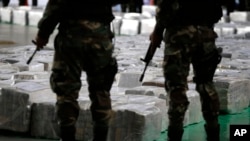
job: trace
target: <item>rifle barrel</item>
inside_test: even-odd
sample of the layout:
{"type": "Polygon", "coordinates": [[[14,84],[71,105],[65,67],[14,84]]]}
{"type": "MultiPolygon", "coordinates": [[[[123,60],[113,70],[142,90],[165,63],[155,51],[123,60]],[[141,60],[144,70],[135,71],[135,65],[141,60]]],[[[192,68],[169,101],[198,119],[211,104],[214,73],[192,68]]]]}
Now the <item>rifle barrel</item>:
{"type": "MultiPolygon", "coordinates": [[[[35,49],[35,50],[26,63],[26,64],[30,64],[31,61],[38,50],[38,48],[35,49]]],[[[36,41],[32,40],[32,43],[36,45],[36,41]]]]}
{"type": "Polygon", "coordinates": [[[141,83],[144,77],[144,75],[146,71],[147,67],[149,63],[146,63],[145,67],[144,68],[143,73],[142,73],[140,78],[139,80],[141,83]]]}

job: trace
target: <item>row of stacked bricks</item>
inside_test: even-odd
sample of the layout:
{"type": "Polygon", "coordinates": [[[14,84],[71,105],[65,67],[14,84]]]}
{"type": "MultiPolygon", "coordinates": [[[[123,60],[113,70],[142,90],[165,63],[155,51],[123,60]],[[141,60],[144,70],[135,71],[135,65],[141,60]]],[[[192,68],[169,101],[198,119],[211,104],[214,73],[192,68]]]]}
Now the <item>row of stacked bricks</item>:
{"type": "MultiPolygon", "coordinates": [[[[115,80],[111,92],[112,104],[115,115],[112,120],[109,135],[109,141],[121,141],[125,140],[148,141],[152,141],[158,139],[161,133],[167,129],[168,123],[167,111],[168,107],[167,101],[168,101],[164,87],[164,81],[161,67],[164,47],[159,48],[148,68],[143,82],[138,81],[144,67],[144,63],[139,60],[144,56],[149,43],[148,39],[148,35],[152,30],[154,23],[155,6],[144,6],[143,14],[135,13],[123,13],[115,12],[116,18],[112,24],[115,30],[118,35],[132,35],[130,36],[117,36],[115,52],[119,66],[119,70],[115,80]],[[147,28],[141,28],[147,25],[147,28]]],[[[55,94],[50,90],[49,81],[54,51],[53,46],[49,45],[37,53],[30,65],[26,64],[27,59],[33,52],[35,48],[31,45],[25,46],[18,46],[11,48],[0,48],[0,86],[1,90],[0,97],[0,129],[23,133],[27,133],[32,137],[57,139],[58,126],[55,118],[55,94]]],[[[215,29],[219,35],[217,45],[223,48],[224,53],[229,55],[222,58],[222,62],[218,66],[214,79],[216,88],[219,93],[221,105],[221,112],[227,114],[240,113],[246,108],[250,106],[250,60],[248,32],[248,12],[235,12],[231,14],[231,23],[226,23],[222,20],[217,24],[215,29]]],[[[43,9],[28,7],[9,7],[0,9],[1,22],[12,24],[19,24],[25,26],[33,26],[35,27],[42,14],[43,9]]],[[[82,87],[80,93],[79,102],[81,109],[79,118],[77,122],[77,129],[76,138],[79,140],[89,140],[92,136],[92,131],[91,116],[89,108],[90,102],[88,95],[86,77],[83,72],[81,79],[82,81],[82,87]]],[[[184,122],[185,126],[203,121],[201,112],[199,96],[195,89],[195,85],[192,81],[193,72],[191,67],[189,79],[189,89],[187,93],[190,103],[184,122]]]]}
{"type": "MultiPolygon", "coordinates": [[[[113,8],[115,16],[115,18],[111,24],[112,28],[117,35],[139,35],[137,34],[148,35],[153,30],[155,23],[155,16],[156,6],[152,5],[142,5],[142,13],[123,13],[119,11],[116,7],[113,8]]],[[[1,22],[26,26],[31,26],[36,27],[38,22],[42,16],[45,6],[39,6],[35,7],[29,6],[16,6],[14,7],[0,7],[0,16],[1,22]]],[[[227,35],[244,34],[250,30],[248,23],[250,19],[249,12],[239,11],[234,12],[230,13],[230,23],[225,23],[225,17],[222,17],[218,24],[216,24],[215,29],[217,33],[221,36],[227,35]]]]}

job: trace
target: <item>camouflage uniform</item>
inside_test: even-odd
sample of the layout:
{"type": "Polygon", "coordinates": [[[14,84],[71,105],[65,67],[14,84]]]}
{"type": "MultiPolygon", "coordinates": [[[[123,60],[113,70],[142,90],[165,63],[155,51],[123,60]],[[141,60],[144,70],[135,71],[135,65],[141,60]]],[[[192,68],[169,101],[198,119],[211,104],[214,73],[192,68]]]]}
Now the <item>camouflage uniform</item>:
{"type": "MultiPolygon", "coordinates": [[[[216,20],[207,21],[203,19],[199,21],[199,16],[195,17],[195,14],[190,11],[193,15],[186,18],[180,18],[181,16],[179,12],[173,11],[181,7],[176,0],[174,4],[167,0],[162,0],[157,10],[157,24],[156,31],[159,35],[164,27],[165,31],[165,35],[164,39],[165,43],[164,60],[163,65],[165,81],[165,87],[169,97],[169,105],[168,114],[169,118],[168,137],[168,141],[181,141],[183,130],[183,122],[186,110],[187,110],[189,103],[186,93],[188,89],[188,83],[187,79],[189,72],[190,64],[192,64],[194,73],[194,77],[193,79],[196,84],[196,89],[200,95],[203,116],[206,122],[205,128],[207,132],[207,139],[210,141],[219,141],[219,126],[218,122],[219,108],[220,103],[219,102],[218,94],[213,84],[213,78],[217,65],[220,61],[221,57],[221,50],[215,46],[215,40],[218,36],[213,30],[213,25],[216,20]],[[170,5],[173,9],[165,7],[170,5]]],[[[221,13],[217,13],[217,18],[221,17],[221,13]]],[[[206,13],[202,13],[206,18],[206,13]]]]}
{"type": "Polygon", "coordinates": [[[80,108],[77,101],[81,85],[81,81],[80,79],[82,71],[86,71],[88,84],[89,96],[91,101],[91,105],[90,109],[92,114],[93,124],[94,141],[105,141],[107,137],[108,128],[112,113],[110,94],[110,90],[112,86],[115,75],[117,72],[117,64],[116,60],[112,55],[114,47],[112,43],[113,34],[110,30],[109,24],[113,19],[111,8],[112,5],[120,1],[118,0],[114,0],[102,1],[103,3],[98,4],[99,0],[95,4],[93,0],[83,1],[87,3],[79,3],[80,1],[71,2],[68,0],[49,0],[43,16],[39,23],[38,28],[39,26],[38,36],[48,39],[58,23],[59,25],[59,31],[54,41],[55,51],[52,72],[50,80],[52,89],[57,95],[56,109],[57,115],[59,121],[60,131],[59,135],[63,141],[75,141],[75,126],[79,113],[80,108]],[[92,6],[98,7],[94,11],[92,6]],[[106,11],[97,11],[101,9],[106,11]],[[81,7],[85,5],[89,7],[81,7]],[[92,2],[92,5],[87,5],[92,2]],[[88,12],[87,10],[92,10],[88,12]]]}

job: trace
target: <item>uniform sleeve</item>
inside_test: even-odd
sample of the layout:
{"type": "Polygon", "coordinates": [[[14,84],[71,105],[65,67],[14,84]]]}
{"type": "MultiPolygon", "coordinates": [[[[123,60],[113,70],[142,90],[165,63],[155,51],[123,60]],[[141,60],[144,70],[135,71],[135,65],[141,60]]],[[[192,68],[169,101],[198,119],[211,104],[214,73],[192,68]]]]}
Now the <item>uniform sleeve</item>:
{"type": "Polygon", "coordinates": [[[165,21],[166,23],[165,15],[167,14],[166,5],[165,5],[167,0],[159,0],[157,1],[156,16],[156,23],[155,27],[154,32],[160,35],[160,33],[161,35],[165,27],[165,21]]]}
{"type": "Polygon", "coordinates": [[[158,34],[162,34],[163,31],[168,24],[169,20],[169,19],[174,18],[169,16],[171,16],[172,8],[174,0],[158,0],[157,4],[156,13],[156,23],[154,31],[158,34]]]}
{"type": "Polygon", "coordinates": [[[61,12],[63,8],[62,3],[61,5],[60,0],[49,0],[44,11],[43,15],[38,24],[38,36],[44,38],[44,39],[48,39],[49,37],[53,32],[55,28],[59,22],[60,20],[61,12]]]}

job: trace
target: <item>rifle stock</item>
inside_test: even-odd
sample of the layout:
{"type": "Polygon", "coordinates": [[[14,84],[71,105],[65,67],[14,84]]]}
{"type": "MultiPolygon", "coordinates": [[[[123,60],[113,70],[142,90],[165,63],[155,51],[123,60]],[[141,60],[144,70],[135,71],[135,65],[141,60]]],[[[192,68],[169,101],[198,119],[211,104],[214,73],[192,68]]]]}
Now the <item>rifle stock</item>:
{"type": "Polygon", "coordinates": [[[146,63],[144,68],[143,73],[142,72],[140,79],[139,80],[141,83],[143,79],[147,68],[155,53],[157,47],[155,46],[153,46],[152,42],[151,42],[148,48],[146,55],[145,56],[143,60],[141,57],[141,61],[145,62],[146,63]]]}

